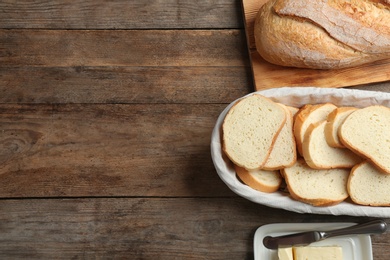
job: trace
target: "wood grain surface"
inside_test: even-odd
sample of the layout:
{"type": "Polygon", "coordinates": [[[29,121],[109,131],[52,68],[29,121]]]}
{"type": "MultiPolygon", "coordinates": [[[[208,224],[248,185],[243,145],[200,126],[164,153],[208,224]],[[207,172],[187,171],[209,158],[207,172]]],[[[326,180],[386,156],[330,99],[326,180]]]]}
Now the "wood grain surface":
{"type": "Polygon", "coordinates": [[[36,0],[28,1],[0,1],[0,9],[2,12],[0,19],[0,28],[15,29],[23,29],[27,28],[46,29],[180,29],[187,28],[191,29],[218,28],[222,29],[229,28],[242,28],[243,24],[240,1],[232,0],[204,1],[181,0],[181,1],[172,0],[160,1],[156,0],[140,1],[101,1],[87,0],[83,1],[67,0],[54,0],[49,2],[36,0]]]}
{"type": "Polygon", "coordinates": [[[0,30],[0,44],[4,47],[0,60],[1,67],[22,64],[26,66],[49,66],[53,67],[82,66],[157,66],[165,67],[172,66],[184,67],[189,66],[218,66],[222,67],[237,66],[243,66],[247,65],[247,60],[241,58],[246,56],[244,32],[237,30],[151,30],[144,31],[140,30],[106,30],[102,31],[90,30],[72,30],[72,34],[65,30],[0,30]],[[176,48],[171,47],[176,44],[176,48]]]}
{"type": "Polygon", "coordinates": [[[251,79],[250,67],[234,66],[229,67],[209,66],[187,66],[183,67],[145,66],[99,66],[93,67],[89,66],[49,67],[4,67],[0,67],[0,103],[31,103],[35,104],[44,103],[109,103],[113,104],[164,103],[225,103],[248,93],[253,90],[251,79]]]}
{"type": "Polygon", "coordinates": [[[255,89],[259,90],[287,86],[303,86],[326,87],[347,87],[371,83],[390,81],[390,59],[380,61],[351,68],[332,70],[317,70],[285,67],[272,64],[266,61],[260,56],[256,50],[254,35],[254,21],[259,9],[268,1],[266,0],[242,0],[243,4],[245,23],[245,27],[252,67],[255,85],[255,89]]]}
{"type": "Polygon", "coordinates": [[[231,194],[215,173],[211,174],[214,170],[209,151],[210,137],[216,118],[225,105],[188,104],[184,106],[179,104],[119,104],[115,105],[85,104],[22,105],[7,105],[0,105],[0,148],[0,197],[49,197],[124,196],[219,196],[231,194]]]}
{"type": "MultiPolygon", "coordinates": [[[[234,0],[202,1],[75,1],[0,1],[0,259],[254,259],[253,238],[255,230],[261,225],[282,222],[302,223],[307,222],[361,222],[369,219],[359,217],[300,214],[258,205],[235,195],[218,177],[210,157],[210,138],[216,119],[229,102],[255,90],[244,26],[242,2],[234,0]]],[[[390,233],[372,237],[374,259],[388,259],[390,233]]],[[[356,87],[390,92],[390,84],[383,83],[356,87]]]]}

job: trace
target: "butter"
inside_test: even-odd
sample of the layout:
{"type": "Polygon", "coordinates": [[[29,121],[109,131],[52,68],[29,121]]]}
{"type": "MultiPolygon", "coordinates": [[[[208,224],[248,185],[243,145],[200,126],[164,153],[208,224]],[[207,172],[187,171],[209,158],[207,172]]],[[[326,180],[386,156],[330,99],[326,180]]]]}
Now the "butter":
{"type": "Polygon", "coordinates": [[[284,248],[278,248],[278,259],[281,260],[294,260],[293,258],[293,254],[292,247],[288,247],[284,248]]]}
{"type": "Polygon", "coordinates": [[[343,259],[342,248],[337,246],[331,246],[317,247],[311,246],[313,247],[307,246],[309,247],[295,247],[293,248],[293,252],[294,260],[341,260],[343,259]]]}

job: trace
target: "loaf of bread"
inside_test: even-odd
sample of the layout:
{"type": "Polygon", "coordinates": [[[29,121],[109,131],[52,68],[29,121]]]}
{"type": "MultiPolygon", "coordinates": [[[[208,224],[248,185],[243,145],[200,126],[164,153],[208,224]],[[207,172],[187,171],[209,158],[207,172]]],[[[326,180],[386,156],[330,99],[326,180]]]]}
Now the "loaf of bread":
{"type": "Polygon", "coordinates": [[[331,69],[351,67],[383,59],[390,58],[390,5],[388,0],[378,0],[374,1],[364,0],[320,0],[316,1],[310,0],[269,0],[259,11],[256,17],[254,27],[254,35],[257,51],[268,62],[279,65],[304,68],[325,69],[331,69]]]}
{"type": "Polygon", "coordinates": [[[354,202],[361,205],[380,206],[390,206],[390,175],[384,174],[369,162],[364,162],[354,167],[351,172],[348,182],[347,188],[351,198],[354,202]]]}
{"type": "Polygon", "coordinates": [[[356,153],[370,160],[375,165],[388,174],[390,174],[390,108],[383,106],[369,106],[355,111],[348,116],[341,125],[339,129],[339,136],[342,143],[347,147],[356,153]]]}
{"type": "Polygon", "coordinates": [[[289,191],[292,198],[315,206],[326,206],[338,204],[348,198],[347,183],[350,170],[348,169],[337,169],[319,170],[309,167],[303,159],[299,159],[293,166],[282,170],[289,191]]]}
{"type": "Polygon", "coordinates": [[[225,153],[234,164],[249,170],[260,169],[266,163],[274,143],[286,120],[286,112],[283,107],[262,95],[254,94],[240,100],[234,104],[227,114],[222,125],[223,149],[225,153]]]}

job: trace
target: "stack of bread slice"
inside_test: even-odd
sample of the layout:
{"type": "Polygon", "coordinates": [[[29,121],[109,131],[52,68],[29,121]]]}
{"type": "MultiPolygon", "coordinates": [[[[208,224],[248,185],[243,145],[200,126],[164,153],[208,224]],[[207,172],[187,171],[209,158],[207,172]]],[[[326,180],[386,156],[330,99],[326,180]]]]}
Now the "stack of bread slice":
{"type": "Polygon", "coordinates": [[[273,192],[278,190],[282,182],[279,169],[292,166],[296,161],[297,156],[295,139],[293,133],[293,116],[297,111],[297,109],[280,104],[258,94],[254,94],[238,101],[228,112],[224,120],[222,127],[223,136],[222,145],[223,150],[228,157],[235,165],[236,173],[242,181],[253,188],[263,192],[273,192]]]}
{"type": "Polygon", "coordinates": [[[338,204],[350,197],[355,204],[378,206],[390,206],[390,166],[390,108],[382,106],[370,106],[365,108],[341,107],[329,103],[317,104],[307,104],[299,108],[288,106],[275,102],[265,96],[255,93],[239,100],[229,110],[222,125],[222,148],[227,157],[233,162],[237,176],[241,181],[252,188],[262,192],[277,192],[284,183],[290,195],[293,199],[316,206],[326,206],[338,204]]]}

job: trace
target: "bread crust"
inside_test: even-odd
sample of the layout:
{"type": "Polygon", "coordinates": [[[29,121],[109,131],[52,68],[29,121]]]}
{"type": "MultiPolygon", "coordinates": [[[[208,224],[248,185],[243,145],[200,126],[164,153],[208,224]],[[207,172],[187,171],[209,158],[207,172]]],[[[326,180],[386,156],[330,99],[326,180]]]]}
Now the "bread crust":
{"type": "Polygon", "coordinates": [[[321,0],[317,1],[307,0],[269,0],[259,11],[256,17],[254,27],[254,35],[257,52],[268,62],[279,65],[303,68],[324,69],[334,69],[351,67],[383,59],[390,58],[390,16],[388,4],[379,1],[357,0],[348,1],[344,0],[321,0]]]}

